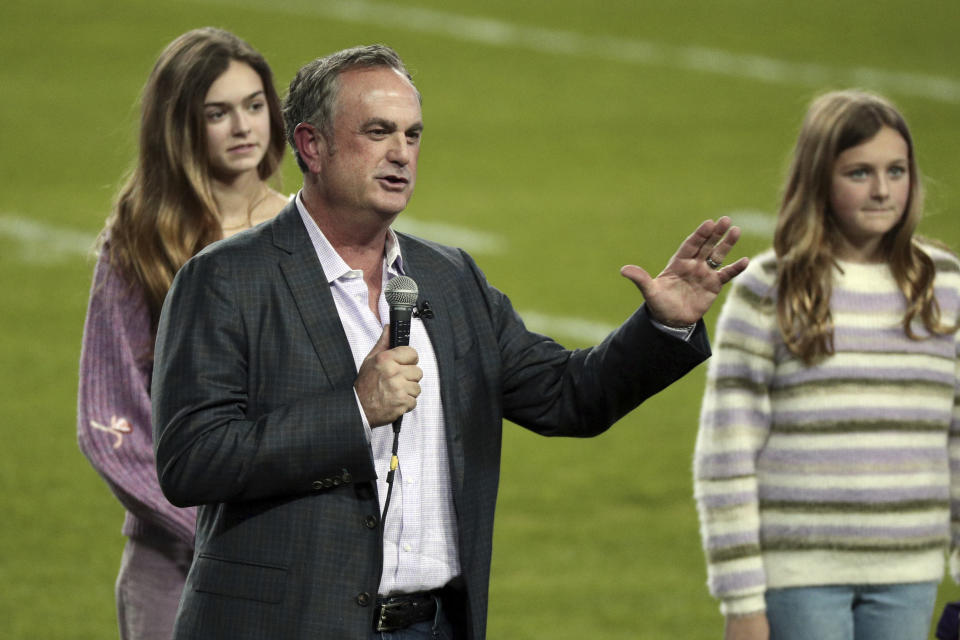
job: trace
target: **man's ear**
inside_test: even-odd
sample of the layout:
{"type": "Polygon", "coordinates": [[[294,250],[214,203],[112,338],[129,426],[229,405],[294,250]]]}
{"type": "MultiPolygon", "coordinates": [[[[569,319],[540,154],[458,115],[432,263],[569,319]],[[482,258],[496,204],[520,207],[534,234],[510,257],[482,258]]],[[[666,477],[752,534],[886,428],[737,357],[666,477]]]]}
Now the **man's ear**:
{"type": "Polygon", "coordinates": [[[294,141],[300,158],[311,173],[319,173],[322,166],[322,159],[326,154],[326,140],[319,130],[309,123],[299,123],[294,130],[294,141]]]}

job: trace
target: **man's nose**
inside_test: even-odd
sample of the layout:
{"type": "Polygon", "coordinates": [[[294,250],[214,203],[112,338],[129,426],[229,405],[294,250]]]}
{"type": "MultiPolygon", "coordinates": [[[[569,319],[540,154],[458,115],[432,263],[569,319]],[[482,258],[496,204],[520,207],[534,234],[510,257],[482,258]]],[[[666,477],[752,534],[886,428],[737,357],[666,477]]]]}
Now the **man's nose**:
{"type": "Polygon", "coordinates": [[[390,162],[403,166],[409,163],[411,158],[411,150],[404,133],[400,132],[391,137],[390,149],[388,149],[387,158],[390,162]]]}

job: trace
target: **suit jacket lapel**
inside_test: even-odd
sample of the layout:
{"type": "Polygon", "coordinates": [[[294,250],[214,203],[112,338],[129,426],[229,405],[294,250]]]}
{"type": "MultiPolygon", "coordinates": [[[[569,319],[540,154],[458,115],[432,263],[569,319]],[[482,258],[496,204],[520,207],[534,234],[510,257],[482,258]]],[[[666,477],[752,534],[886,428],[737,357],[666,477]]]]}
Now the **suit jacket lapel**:
{"type": "Polygon", "coordinates": [[[319,360],[332,386],[352,385],[357,373],[351,350],[335,306],[330,288],[318,258],[301,219],[295,203],[291,202],[278,215],[274,223],[274,244],[283,251],[280,261],[280,267],[319,360]]]}
{"type": "MultiPolygon", "coordinates": [[[[273,221],[275,245],[281,250],[280,267],[319,360],[332,386],[352,385],[357,373],[355,363],[326,278],[295,204],[291,202],[273,221]]],[[[424,326],[431,340],[437,358],[452,477],[457,493],[463,488],[464,456],[456,382],[457,376],[452,316],[454,305],[446,304],[444,292],[445,284],[434,275],[441,270],[433,266],[434,255],[415,242],[411,242],[399,234],[405,270],[418,284],[420,301],[429,300],[434,311],[434,318],[425,321],[424,326]]]]}
{"type": "Polygon", "coordinates": [[[457,492],[463,488],[464,458],[461,426],[458,419],[459,411],[456,383],[457,378],[453,328],[451,315],[453,306],[445,303],[444,284],[434,275],[439,271],[431,263],[434,258],[433,254],[424,250],[419,243],[409,241],[401,234],[397,234],[400,241],[405,273],[418,282],[419,302],[429,301],[435,317],[422,321],[431,340],[438,363],[441,393],[452,477],[457,492]]]}

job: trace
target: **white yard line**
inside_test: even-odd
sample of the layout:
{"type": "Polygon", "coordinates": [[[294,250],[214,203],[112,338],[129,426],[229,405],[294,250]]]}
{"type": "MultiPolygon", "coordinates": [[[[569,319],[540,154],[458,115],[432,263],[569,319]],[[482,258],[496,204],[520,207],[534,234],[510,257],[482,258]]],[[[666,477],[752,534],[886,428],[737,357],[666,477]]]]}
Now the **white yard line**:
{"type": "MultiPolygon", "coordinates": [[[[22,215],[6,213],[0,215],[0,236],[16,240],[23,259],[33,262],[54,262],[67,258],[90,254],[97,236],[89,233],[48,224],[22,215]]],[[[401,217],[396,225],[399,230],[445,244],[460,247],[474,254],[495,254],[505,251],[508,244],[505,238],[497,234],[443,223],[421,221],[408,217],[401,217]]]]}
{"type": "MultiPolygon", "coordinates": [[[[531,50],[540,52],[738,77],[769,83],[821,87],[832,85],[861,87],[951,103],[960,103],[960,79],[917,72],[895,71],[866,67],[845,68],[791,61],[706,47],[670,45],[647,40],[585,34],[574,31],[523,25],[490,18],[476,17],[403,5],[351,0],[197,0],[207,4],[256,7],[298,16],[311,15],[342,21],[443,36],[453,39],[499,47],[531,50]]],[[[326,52],[322,47],[315,52],[318,56],[326,52]]]]}
{"type": "Polygon", "coordinates": [[[19,215],[0,213],[0,238],[8,238],[14,240],[21,260],[36,264],[54,263],[84,255],[91,255],[96,239],[96,234],[54,226],[19,215]]]}
{"type": "MultiPolygon", "coordinates": [[[[92,255],[96,234],[40,222],[21,215],[6,213],[0,215],[0,244],[11,239],[22,261],[34,264],[50,264],[92,255]]],[[[440,223],[423,222],[407,218],[401,226],[402,230],[440,242],[459,246],[472,253],[496,253],[504,250],[508,243],[498,235],[440,223]]],[[[548,335],[590,343],[596,343],[603,339],[614,327],[581,318],[549,315],[530,310],[523,316],[531,329],[548,335]]]]}
{"type": "Polygon", "coordinates": [[[399,231],[440,243],[461,248],[472,254],[496,254],[503,253],[506,249],[508,244],[505,238],[497,234],[444,223],[422,221],[401,214],[396,220],[393,226],[399,231]]]}
{"type": "Polygon", "coordinates": [[[547,314],[531,310],[518,311],[528,329],[553,337],[563,337],[572,338],[587,344],[597,344],[618,326],[582,318],[547,314]]]}
{"type": "Polygon", "coordinates": [[[717,219],[722,215],[726,215],[732,219],[733,223],[741,228],[743,234],[768,239],[772,244],[776,223],[776,215],[762,211],[756,210],[732,210],[716,216],[717,219]]]}

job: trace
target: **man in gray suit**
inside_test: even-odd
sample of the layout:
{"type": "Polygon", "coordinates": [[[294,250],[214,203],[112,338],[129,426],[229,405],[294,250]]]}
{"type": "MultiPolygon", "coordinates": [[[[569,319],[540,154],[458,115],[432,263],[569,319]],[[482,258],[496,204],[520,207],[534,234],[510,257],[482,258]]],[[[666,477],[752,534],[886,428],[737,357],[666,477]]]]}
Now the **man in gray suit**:
{"type": "Polygon", "coordinates": [[[288,138],[305,177],[301,192],[274,220],[208,248],[181,268],[166,300],[158,329],[153,388],[156,459],[161,486],[172,504],[200,505],[195,556],[179,610],[175,638],[300,638],[350,640],[418,637],[484,639],[503,418],[544,435],[594,436],[704,360],[710,353],[701,318],[725,283],[745,268],[747,259],[719,268],[739,235],[728,219],[705,222],[685,241],[658,278],[633,265],[621,271],[639,286],[646,302],[598,347],[570,352],[547,337],[528,331],[504,294],[491,286],[466,252],[392,231],[390,226],[413,194],[422,127],[419,95],[400,59],[386,46],[349,49],[306,64],[292,82],[284,107],[288,138]],[[419,283],[419,300],[430,305],[412,320],[409,346],[389,347],[388,307],[382,294],[387,282],[402,274],[419,283]],[[392,423],[403,415],[398,466],[392,475],[392,423]],[[388,474],[393,476],[391,504],[384,518],[388,474]]]}

